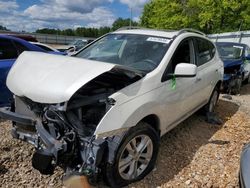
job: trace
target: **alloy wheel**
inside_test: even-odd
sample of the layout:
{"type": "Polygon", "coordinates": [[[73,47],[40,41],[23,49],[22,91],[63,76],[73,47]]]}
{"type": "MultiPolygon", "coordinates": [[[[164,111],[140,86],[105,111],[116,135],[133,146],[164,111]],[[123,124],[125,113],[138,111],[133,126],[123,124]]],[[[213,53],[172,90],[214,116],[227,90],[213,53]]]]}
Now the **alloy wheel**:
{"type": "Polygon", "coordinates": [[[131,140],[128,143],[124,148],[119,159],[118,166],[119,173],[122,178],[126,180],[131,180],[135,179],[146,169],[150,162],[152,158],[153,154],[153,143],[150,137],[146,135],[140,135],[135,137],[131,140]]]}

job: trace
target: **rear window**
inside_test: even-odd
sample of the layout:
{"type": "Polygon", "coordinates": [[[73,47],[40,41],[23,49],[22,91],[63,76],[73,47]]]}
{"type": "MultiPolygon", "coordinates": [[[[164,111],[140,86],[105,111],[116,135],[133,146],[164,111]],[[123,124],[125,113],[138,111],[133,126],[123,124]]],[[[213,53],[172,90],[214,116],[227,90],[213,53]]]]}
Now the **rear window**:
{"type": "Polygon", "coordinates": [[[16,49],[12,42],[10,40],[6,39],[0,39],[0,59],[13,59],[17,58],[18,54],[16,49]]]}
{"type": "Polygon", "coordinates": [[[200,66],[208,62],[214,57],[216,50],[215,51],[215,46],[210,42],[204,39],[196,38],[195,41],[196,41],[197,51],[196,56],[197,62],[197,66],[200,66]]]}

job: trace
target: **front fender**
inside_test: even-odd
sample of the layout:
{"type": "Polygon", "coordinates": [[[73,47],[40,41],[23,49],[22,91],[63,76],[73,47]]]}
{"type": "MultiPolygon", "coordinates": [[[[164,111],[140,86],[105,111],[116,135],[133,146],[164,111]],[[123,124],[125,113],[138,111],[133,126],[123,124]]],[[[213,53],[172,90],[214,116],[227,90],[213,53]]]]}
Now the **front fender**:
{"type": "Polygon", "coordinates": [[[136,125],[145,117],[149,115],[154,114],[157,116],[157,111],[155,107],[157,105],[156,102],[150,101],[146,103],[142,103],[143,99],[143,97],[141,97],[136,99],[120,105],[114,106],[110,109],[102,119],[97,127],[95,132],[94,134],[96,135],[100,135],[106,133],[113,132],[117,132],[117,130],[120,130],[124,131],[136,125]]]}

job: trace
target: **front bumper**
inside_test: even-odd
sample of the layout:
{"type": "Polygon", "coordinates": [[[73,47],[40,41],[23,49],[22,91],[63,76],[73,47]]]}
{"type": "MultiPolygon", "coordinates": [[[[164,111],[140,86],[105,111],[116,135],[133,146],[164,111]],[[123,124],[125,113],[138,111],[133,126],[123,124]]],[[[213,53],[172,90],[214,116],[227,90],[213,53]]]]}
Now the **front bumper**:
{"type": "Polygon", "coordinates": [[[36,120],[26,116],[12,112],[7,109],[9,108],[0,108],[0,118],[7,119],[12,121],[18,123],[26,125],[35,126],[36,124],[36,120]]]}
{"type": "Polygon", "coordinates": [[[53,137],[44,127],[42,123],[38,118],[36,119],[31,118],[17,113],[12,112],[5,108],[1,108],[0,111],[0,118],[1,118],[13,121],[13,128],[11,132],[11,133],[14,138],[22,140],[29,143],[33,145],[37,148],[39,147],[39,140],[40,142],[41,140],[45,147],[44,147],[45,152],[51,153],[56,157],[58,156],[58,152],[62,150],[66,150],[63,143],[60,142],[53,137]],[[37,130],[35,131],[30,131],[32,130],[37,130]]]}
{"type": "Polygon", "coordinates": [[[223,78],[222,91],[225,92],[230,92],[232,89],[233,88],[237,85],[237,81],[238,79],[242,79],[240,74],[224,74],[223,78]]]}
{"type": "Polygon", "coordinates": [[[53,174],[54,168],[58,165],[64,168],[69,161],[65,162],[69,158],[71,162],[77,161],[79,160],[73,160],[79,155],[84,162],[85,166],[79,173],[86,175],[96,176],[98,172],[97,168],[101,163],[103,159],[104,154],[107,148],[107,144],[106,140],[102,139],[95,139],[86,137],[80,140],[82,146],[76,149],[76,147],[75,143],[79,142],[75,140],[77,136],[74,132],[70,132],[72,136],[69,135],[71,139],[64,137],[58,138],[53,132],[54,124],[43,125],[39,117],[35,118],[30,117],[9,111],[7,108],[0,108],[0,118],[1,118],[13,121],[12,136],[17,139],[27,142],[35,146],[36,150],[33,156],[32,160],[32,164],[34,168],[38,170],[43,174],[53,174]],[[89,169],[87,175],[86,173],[84,169],[89,169]],[[75,148],[76,150],[71,149],[75,148]]]}

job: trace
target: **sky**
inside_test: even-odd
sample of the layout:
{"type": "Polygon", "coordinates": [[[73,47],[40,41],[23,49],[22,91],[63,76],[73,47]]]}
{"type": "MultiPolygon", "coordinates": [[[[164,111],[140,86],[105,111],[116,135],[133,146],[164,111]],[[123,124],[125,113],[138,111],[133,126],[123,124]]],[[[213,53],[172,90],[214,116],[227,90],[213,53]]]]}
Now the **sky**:
{"type": "Polygon", "coordinates": [[[27,31],[31,32],[43,28],[55,28],[61,29],[70,28],[74,29],[78,27],[92,27],[111,26],[114,21],[119,17],[126,18],[130,18],[131,10],[132,8],[132,14],[133,20],[138,21],[144,5],[151,0],[0,0],[0,25],[4,26],[13,31],[27,31]]]}

